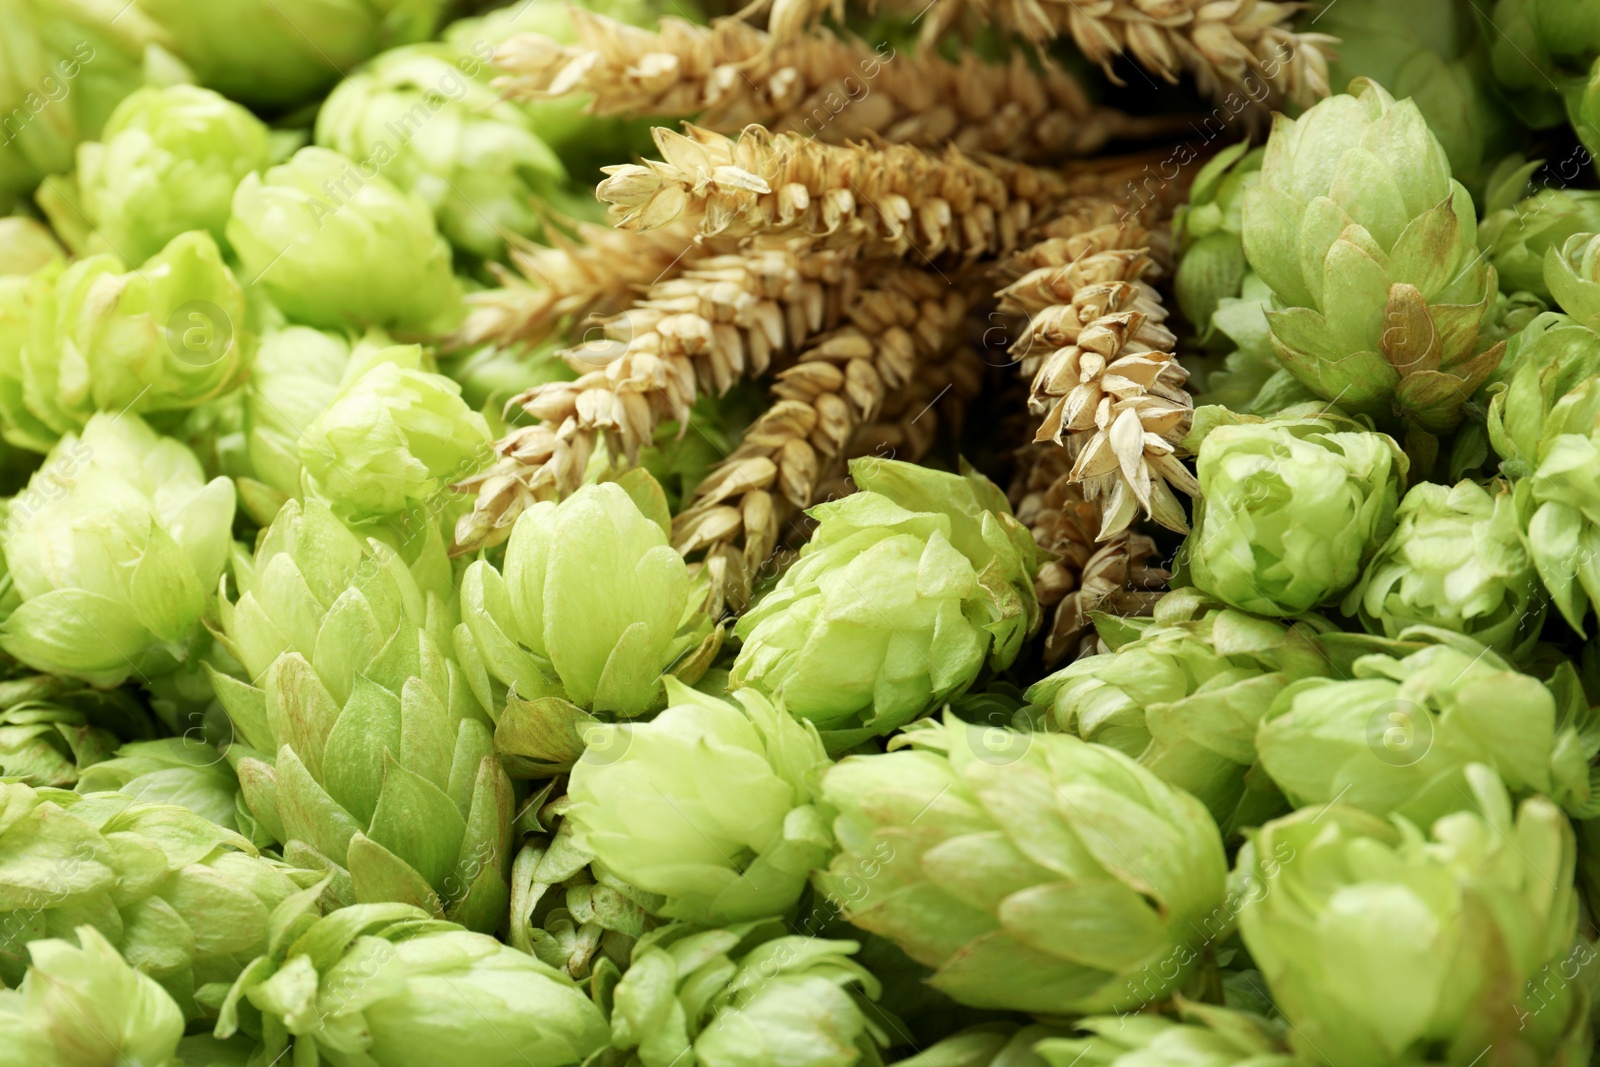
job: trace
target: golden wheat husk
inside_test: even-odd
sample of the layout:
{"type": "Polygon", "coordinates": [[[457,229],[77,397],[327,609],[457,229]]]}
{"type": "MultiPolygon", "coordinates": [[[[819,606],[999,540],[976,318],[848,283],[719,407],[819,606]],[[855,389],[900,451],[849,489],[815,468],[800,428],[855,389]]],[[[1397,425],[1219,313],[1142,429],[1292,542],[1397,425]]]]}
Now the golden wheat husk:
{"type": "MultiPolygon", "coordinates": [[[[1188,70],[1203,93],[1229,106],[1236,115],[1257,106],[1276,107],[1287,101],[1305,107],[1329,93],[1328,66],[1336,39],[1321,33],[1295,31],[1291,20],[1306,4],[1273,0],[939,0],[923,9],[924,42],[936,40],[957,24],[994,24],[1036,44],[1067,36],[1090,61],[1101,65],[1113,82],[1122,83],[1113,63],[1124,55],[1149,72],[1171,83],[1188,70]]],[[[791,40],[835,8],[842,10],[841,0],[774,0],[768,25],[774,40],[791,40]]],[[[765,6],[753,5],[751,14],[765,6]]]]}
{"type": "Polygon", "coordinates": [[[734,139],[694,125],[681,134],[659,127],[653,132],[662,160],[611,167],[597,191],[617,227],[645,231],[676,223],[690,226],[703,236],[803,234],[826,246],[860,246],[865,255],[915,255],[921,260],[960,263],[1009,252],[1050,206],[1070,194],[1070,182],[1058,172],[990,156],[971,156],[952,146],[936,153],[907,146],[826,145],[792,133],[778,134],[754,124],[734,139]]]}
{"type": "Polygon", "coordinates": [[[742,378],[761,375],[793,353],[806,339],[836,324],[858,287],[858,265],[850,250],[815,250],[799,246],[777,246],[713,256],[695,262],[677,276],[652,286],[633,306],[601,324],[602,336],[561,353],[580,376],[574,381],[546,383],[510,401],[537,422],[516,429],[496,443],[496,461],[457,487],[477,494],[475,509],[458,523],[457,549],[468,550],[503,540],[518,515],[535,501],[556,498],[577,488],[598,448],[604,445],[613,463],[633,463],[662,421],[675,420],[683,426],[701,393],[721,394],[742,378]]]}
{"type": "Polygon", "coordinates": [[[817,29],[781,43],[737,18],[720,20],[709,28],[668,17],[652,32],[580,9],[571,13],[578,42],[566,45],[539,34],[518,35],[496,49],[495,65],[506,74],[494,84],[513,99],[543,99],[588,93],[590,114],[693,117],[699,126],[729,135],[757,123],[779,133],[794,132],[836,145],[869,138],[926,148],[952,144],[966,152],[987,152],[1030,163],[1092,154],[1114,139],[1144,136],[1157,124],[1091,102],[1078,80],[1052,63],[1036,68],[1018,53],[1005,63],[986,63],[968,51],[953,63],[931,50],[904,54],[886,43],[875,46],[817,29]]]}
{"type": "Polygon", "coordinates": [[[1156,235],[1124,200],[1089,197],[1080,199],[1041,229],[1042,239],[1007,261],[1003,269],[1017,279],[1000,291],[1002,311],[1026,316],[1028,323],[1010,352],[1031,383],[1030,409],[1042,419],[1035,439],[1060,444],[1074,460],[1070,480],[1083,484],[1086,497],[1100,506],[1099,540],[1109,540],[1130,527],[1140,513],[1170,529],[1187,532],[1187,519],[1177,493],[1196,495],[1199,483],[1181,461],[1178,445],[1192,424],[1193,401],[1184,387],[1188,375],[1173,353],[1177,340],[1164,323],[1168,313],[1152,283],[1159,267],[1148,251],[1156,235]]]}
{"type": "Polygon", "coordinates": [[[891,396],[910,391],[911,382],[938,361],[946,360],[963,340],[967,303],[962,289],[930,272],[891,262],[879,265],[878,278],[860,292],[845,311],[845,322],[810,341],[793,365],[779,372],[772,388],[773,403],[744,434],[740,445],[699,484],[689,505],[673,521],[673,545],[686,556],[702,555],[712,580],[711,606],[719,611],[725,603],[742,608],[752,576],[773,552],[786,521],[815,502],[818,483],[843,456],[864,427],[878,419],[891,396]]]}

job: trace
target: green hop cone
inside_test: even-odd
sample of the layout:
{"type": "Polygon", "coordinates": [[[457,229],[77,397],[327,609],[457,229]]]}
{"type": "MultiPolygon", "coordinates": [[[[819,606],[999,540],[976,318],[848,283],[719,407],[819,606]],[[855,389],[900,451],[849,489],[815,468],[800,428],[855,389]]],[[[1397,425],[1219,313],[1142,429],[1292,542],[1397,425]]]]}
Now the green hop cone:
{"type": "Polygon", "coordinates": [[[1047,709],[1054,727],[1111,747],[1133,758],[1169,784],[1183,788],[1204,802],[1226,834],[1258,824],[1283,808],[1283,798],[1256,764],[1255,728],[1278,693],[1293,681],[1329,672],[1330,664],[1317,643],[1316,619],[1287,626],[1208,602],[1182,589],[1158,602],[1153,619],[1127,620],[1129,633],[1104,635],[1111,653],[1084,657],[1028,689],[1028,700],[1047,709]]]}
{"type": "Polygon", "coordinates": [[[250,349],[243,292],[210,235],[198,231],[180,235],[140,266],[131,269],[112,253],[80,259],[64,269],[45,268],[30,278],[25,296],[28,307],[28,332],[20,353],[0,361],[0,415],[12,444],[46,453],[60,436],[83,427],[96,412],[139,413],[166,424],[179,412],[196,407],[238,386],[248,370],[250,349]]]}
{"type": "Polygon", "coordinates": [[[353,160],[370,161],[395,185],[424,199],[437,217],[440,231],[461,250],[486,259],[502,259],[508,235],[531,238],[540,228],[539,202],[566,180],[561,160],[538,135],[536,121],[520,106],[505,100],[488,83],[488,68],[479,59],[450,45],[438,42],[397,48],[382,54],[341,82],[322,105],[316,122],[316,142],[353,160]]]}
{"type": "Polygon", "coordinates": [[[1516,478],[1515,490],[1518,512],[1527,516],[1527,543],[1538,574],[1559,612],[1581,636],[1591,601],[1600,598],[1600,482],[1596,479],[1600,457],[1600,375],[1600,337],[1583,327],[1549,328],[1545,339],[1532,346],[1512,373],[1508,385],[1491,400],[1488,425],[1490,439],[1502,459],[1502,470],[1516,478]]]}
{"type": "Polygon", "coordinates": [[[903,462],[870,458],[851,461],[850,474],[860,491],[810,510],[819,524],[797,561],[739,622],[736,631],[743,644],[729,683],[781,695],[789,711],[816,723],[831,751],[842,750],[893,730],[971,685],[986,665],[1000,671],[1011,664],[1042,619],[1032,579],[1044,556],[1026,529],[1015,520],[1003,493],[975,470],[955,475],[903,462]]]}
{"type": "Polygon", "coordinates": [[[1197,414],[1197,474],[1202,492],[1195,505],[1194,530],[1185,542],[1180,561],[1194,587],[1240,610],[1268,616],[1292,616],[1334,602],[1359,579],[1363,565],[1395,528],[1395,512],[1409,463],[1393,439],[1329,412],[1289,413],[1265,420],[1234,416],[1220,409],[1208,408],[1197,414]]]}
{"type": "Polygon", "coordinates": [[[1489,441],[1501,460],[1502,472],[1513,478],[1521,478],[1536,470],[1541,437],[1552,408],[1587,378],[1600,372],[1600,334],[1556,312],[1538,315],[1511,339],[1506,366],[1502,368],[1491,388],[1486,424],[1489,441]]]}
{"type": "Polygon", "coordinates": [[[1486,215],[1479,231],[1479,241],[1498,274],[1500,286],[1505,293],[1530,293],[1548,303],[1554,296],[1545,280],[1546,262],[1550,252],[1561,250],[1574,235],[1600,230],[1600,192],[1547,187],[1523,198],[1529,174],[1542,164],[1536,160],[1503,176],[1498,187],[1492,184],[1485,207],[1486,215]]]}
{"type": "Polygon", "coordinates": [[[0,682],[0,775],[36,787],[74,787],[87,769],[110,759],[121,743],[118,736],[149,737],[155,732],[149,715],[126,691],[95,689],[67,679],[42,675],[20,675],[0,682]]]}
{"type": "Polygon", "coordinates": [[[1356,78],[1367,78],[1385,87],[1396,99],[1412,99],[1442,146],[1454,174],[1476,195],[1481,192],[1497,155],[1513,138],[1515,131],[1503,104],[1491,89],[1490,56],[1472,8],[1455,0],[1412,0],[1404,5],[1377,0],[1334,0],[1303,20],[1305,30],[1335,35],[1340,41],[1329,67],[1329,84],[1347,86],[1356,78]]]}
{"type": "Polygon", "coordinates": [[[371,368],[347,378],[329,404],[305,429],[297,444],[308,489],[352,522],[369,522],[439,502],[451,484],[475,473],[492,451],[493,439],[485,418],[467,407],[454,380],[425,369],[421,346],[393,346],[370,355],[371,368]]]}
{"type": "Polygon", "coordinates": [[[1592,329],[1600,330],[1600,233],[1576,233],[1563,243],[1547,249],[1544,264],[1544,279],[1557,304],[1578,322],[1592,329]]]}
{"type": "Polygon", "coordinates": [[[79,945],[54,938],[30,944],[32,962],[18,989],[0,991],[0,1067],[177,1067],[184,1062],[175,1057],[184,1029],[184,1017],[177,1004],[152,977],[130,966],[94,927],[86,925],[75,931],[79,945]]]}
{"type": "Polygon", "coordinates": [[[568,790],[575,845],[594,857],[594,862],[637,888],[666,897],[660,915],[714,925],[782,915],[798,901],[811,870],[825,862],[833,850],[825,816],[817,805],[817,780],[829,761],[814,728],[791,717],[755,692],[739,691],[731,701],[710,697],[669,679],[669,706],[650,722],[592,726],[587,733],[589,751],[573,765],[568,790]]]}
{"type": "Polygon", "coordinates": [[[119,793],[82,794],[0,783],[0,979],[13,986],[24,974],[28,944],[44,937],[68,937],[85,922],[107,937],[131,963],[160,982],[191,1018],[203,1013],[195,1000],[209,983],[232,983],[245,963],[265,949],[270,912],[304,886],[309,875],[259,855],[247,840],[181,807],[143,802],[119,793]]]}
{"type": "Polygon", "coordinates": [[[405,904],[357,904],[318,918],[310,909],[316,888],[285,902],[274,915],[274,935],[267,951],[244,970],[224,1001],[215,1034],[227,1038],[253,1022],[246,1006],[259,1012],[266,1062],[277,1062],[292,1039],[294,1063],[382,1064],[386,1067],[430,1067],[457,1063],[485,1067],[562,1067],[579,1064],[607,1043],[608,1029],[601,1011],[568,977],[485,934],[473,933],[405,904]]]}
{"type": "Polygon", "coordinates": [[[1500,350],[1480,343],[1480,327],[1497,288],[1495,273],[1477,250],[1476,214],[1471,195],[1453,179],[1444,150],[1411,100],[1397,102],[1376,83],[1361,81],[1352,87],[1360,94],[1331,96],[1295,120],[1277,119],[1259,178],[1244,198],[1243,237],[1249,264],[1273,289],[1277,309],[1269,312],[1273,345],[1281,361],[1313,392],[1351,411],[1386,420],[1398,417],[1414,430],[1436,435],[1451,431],[1460,420],[1463,405],[1498,363],[1500,350]]]}
{"type": "Polygon", "coordinates": [[[437,532],[409,569],[395,551],[375,540],[363,542],[321,504],[290,501],[265,532],[252,560],[235,561],[239,599],[219,602],[223,636],[251,684],[212,671],[213,684],[233,723],[237,740],[229,749],[250,811],[297,864],[332,871],[336,897],[364,902],[397,901],[415,904],[475,929],[495,929],[505,918],[512,797],[510,784],[494,755],[490,721],[448,651],[456,619],[450,567],[437,532]]]}
{"type": "Polygon", "coordinates": [[[763,923],[703,931],[677,923],[641,938],[630,965],[612,993],[611,1046],[620,1050],[633,1050],[641,1067],[846,1067],[880,1063],[877,1047],[886,1037],[863,1012],[862,998],[875,999],[881,989],[876,978],[852,958],[858,943],[782,934],[782,923],[763,923]]]}
{"type": "Polygon", "coordinates": [[[81,251],[113,253],[141,261],[159,253],[172,239],[189,230],[205,230],[222,243],[235,188],[244,176],[269,165],[269,129],[249,111],[211,91],[188,85],[141,89],[128,97],[113,111],[98,140],[78,146],[76,180],[48,180],[39,198],[61,234],[83,234],[81,251]]]}
{"type": "Polygon", "coordinates": [[[1368,632],[1394,638],[1413,625],[1433,626],[1470,636],[1507,656],[1520,656],[1539,638],[1546,606],[1510,487],[1502,481],[1485,488],[1469,480],[1451,486],[1422,482],[1409,489],[1396,512],[1397,528],[1366,567],[1359,583],[1347,595],[1342,608],[1347,615],[1357,615],[1368,632]]]}
{"type": "Polygon", "coordinates": [[[325,328],[379,326],[423,331],[445,324],[458,312],[459,286],[451,271],[450,245],[437,232],[431,212],[422,198],[401,191],[367,160],[358,164],[326,148],[306,147],[285,163],[245,177],[236,190],[226,234],[246,273],[292,321],[325,328]]]}
{"type": "Polygon", "coordinates": [[[540,502],[519,516],[506,550],[503,576],[487,561],[474,562],[463,577],[457,645],[468,663],[481,663],[480,697],[487,699],[490,681],[514,690],[513,711],[523,715],[525,702],[554,696],[597,712],[633,718],[663,704],[662,676],[705,641],[711,629],[682,558],[669,544],[667,508],[659,487],[646,476],[584,487],[560,503],[540,502]]]}
{"type": "Polygon", "coordinates": [[[1157,1015],[1101,1016],[1077,1020],[1075,1027],[1092,1035],[1084,1038],[1049,1037],[1035,1045],[1036,1054],[1050,1067],[1262,1067],[1297,1067],[1301,1062],[1288,1053],[1281,1021],[1275,1023],[1259,1016],[1179,999],[1181,1023],[1157,1015]]]}
{"type": "Polygon", "coordinates": [[[281,326],[263,334],[253,360],[250,378],[240,395],[239,430],[243,438],[236,478],[242,508],[261,525],[268,525],[286,501],[304,492],[300,446],[305,430],[317,421],[340,394],[340,386],[350,375],[362,373],[385,353],[410,353],[410,348],[392,345],[386,334],[374,329],[356,340],[338,331],[326,332],[303,326],[281,326]]]}
{"type": "Polygon", "coordinates": [[[181,443],[155,435],[136,415],[93,415],[80,437],[70,434],[52,451],[25,491],[10,502],[3,529],[9,588],[0,603],[9,612],[0,626],[0,648],[30,667],[104,686],[117,685],[134,675],[147,680],[189,659],[231,544],[234,494],[226,479],[205,480],[198,461],[181,443]]]}
{"type": "Polygon", "coordinates": [[[1179,208],[1173,220],[1173,232],[1179,241],[1180,259],[1173,283],[1181,312],[1204,339],[1213,336],[1213,317],[1222,299],[1239,297],[1248,271],[1242,240],[1244,192],[1257,179],[1265,153],[1261,148],[1250,152],[1248,142],[1241,142],[1218,153],[1196,176],[1188,203],[1179,208]]]}
{"type": "Polygon", "coordinates": [[[314,100],[365,59],[395,45],[426,39],[436,29],[445,0],[237,0],[221,6],[206,0],[133,0],[134,8],[161,26],[169,43],[202,84],[247,103],[281,109],[314,100]]]}
{"type": "Polygon", "coordinates": [[[253,684],[210,672],[238,739],[229,749],[249,809],[295,863],[332,871],[339,900],[409,902],[477,929],[492,929],[504,920],[512,796],[509,781],[495,757],[491,722],[448,652],[455,611],[450,568],[437,533],[411,566],[376,538],[364,543],[321,504],[287,502],[249,560],[234,560],[239,600],[219,602],[223,638],[253,684]]]}
{"type": "Polygon", "coordinates": [[[1468,774],[1477,811],[1459,811],[1434,823],[1429,837],[1405,819],[1386,821],[1346,806],[1309,808],[1264,826],[1238,858],[1246,902],[1239,918],[1244,941],[1290,1026],[1290,1043],[1303,1062],[1322,1065],[1362,1064],[1579,1063],[1589,1054],[1588,995],[1569,965],[1581,954],[1592,960],[1594,951],[1575,937],[1579,904],[1573,887],[1574,851],[1572,828],[1561,811],[1542,797],[1524,801],[1513,818],[1511,803],[1493,772],[1478,765],[1468,774]]]}
{"type": "Polygon", "coordinates": [[[1446,644],[1426,645],[1414,652],[1372,653],[1355,659],[1350,679],[1310,678],[1287,687],[1274,701],[1258,731],[1255,742],[1262,766],[1297,807],[1337,802],[1383,815],[1396,813],[1422,825],[1467,805],[1470,796],[1464,780],[1468,764],[1481,763],[1492,767],[1515,794],[1541,793],[1574,813],[1586,813],[1596,805],[1588,764],[1600,747],[1600,738],[1572,664],[1563,662],[1549,685],[1520,672],[1478,642],[1442,631],[1431,632],[1446,644]]]}
{"type": "Polygon", "coordinates": [[[913,959],[935,969],[929,983],[963,1005],[1052,1014],[1117,1010],[1161,999],[1189,974],[1206,941],[1226,934],[1232,919],[1221,911],[1227,868],[1219,831],[1202,803],[1115,750],[1059,734],[1028,734],[975,727],[949,717],[909,733],[915,750],[846,758],[826,773],[822,799],[838,813],[833,827],[842,849],[816,882],[856,927],[890,938],[913,959]]]}
{"type": "Polygon", "coordinates": [[[160,34],[139,12],[116,0],[0,0],[0,24],[5,30],[5,47],[0,59],[0,213],[9,213],[17,200],[30,192],[46,174],[70,172],[76,145],[97,136],[116,105],[145,82],[147,52],[160,34]]]}

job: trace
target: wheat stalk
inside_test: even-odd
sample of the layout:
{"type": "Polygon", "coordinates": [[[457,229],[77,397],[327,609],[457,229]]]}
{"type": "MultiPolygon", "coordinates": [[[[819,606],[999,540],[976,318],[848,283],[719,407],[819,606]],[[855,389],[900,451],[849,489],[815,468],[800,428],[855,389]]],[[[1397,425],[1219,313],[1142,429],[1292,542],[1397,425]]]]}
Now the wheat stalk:
{"type": "Polygon", "coordinates": [[[928,48],[910,55],[818,30],[781,42],[742,21],[725,18],[708,29],[679,19],[665,18],[657,31],[644,30],[580,9],[572,11],[577,43],[566,45],[539,34],[518,35],[497,48],[494,61],[505,74],[495,85],[513,99],[541,99],[588,93],[591,114],[692,117],[704,128],[731,135],[754,123],[836,144],[873,137],[928,149],[950,143],[965,151],[1000,154],[1024,162],[1093,154],[1112,139],[1144,136],[1158,125],[1091,102],[1078,80],[1048,62],[1036,70],[1020,53],[1004,63],[986,63],[968,51],[953,63],[928,48]]]}
{"type": "Polygon", "coordinates": [[[457,487],[478,494],[474,511],[459,522],[455,539],[462,550],[502,540],[519,514],[535,501],[554,498],[577,489],[597,448],[604,442],[614,463],[633,463],[662,420],[675,420],[686,427],[691,408],[702,392],[723,393],[740,379],[762,374],[811,336],[834,325],[858,286],[857,266],[850,250],[814,250],[783,245],[714,256],[695,262],[678,276],[654,285],[629,309],[603,323],[603,338],[561,353],[580,375],[575,381],[540,384],[510,402],[539,421],[514,430],[495,445],[497,458],[489,467],[457,487]]]}
{"type": "Polygon", "coordinates": [[[673,543],[684,555],[703,554],[712,578],[712,604],[741,606],[748,594],[750,577],[774,551],[785,521],[814,502],[818,481],[846,452],[855,437],[881,414],[889,397],[909,390],[910,382],[961,343],[967,303],[961,289],[931,273],[892,262],[878,265],[878,279],[858,294],[845,312],[845,323],[809,342],[794,364],[779,373],[772,388],[773,404],[745,433],[740,446],[701,482],[690,505],[673,520],[673,543]]]}
{"type": "Polygon", "coordinates": [[[663,160],[611,167],[597,191],[618,227],[644,231],[679,222],[707,236],[802,233],[830,246],[859,245],[867,255],[906,255],[914,251],[927,260],[965,261],[1008,252],[1049,206],[1069,193],[1069,185],[1059,173],[994,157],[972,157],[952,147],[935,154],[904,145],[839,147],[750,125],[736,140],[694,125],[681,134],[659,127],[653,132],[663,160]]]}

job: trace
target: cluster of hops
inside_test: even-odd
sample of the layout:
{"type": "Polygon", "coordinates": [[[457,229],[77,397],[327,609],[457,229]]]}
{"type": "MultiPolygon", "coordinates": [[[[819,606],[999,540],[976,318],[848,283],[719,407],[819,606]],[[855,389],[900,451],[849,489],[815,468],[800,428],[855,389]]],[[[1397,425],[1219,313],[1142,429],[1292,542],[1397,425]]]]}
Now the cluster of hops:
{"type": "Polygon", "coordinates": [[[1574,0],[944,0],[764,0],[739,9],[723,0],[0,0],[0,1067],[1579,1067],[1595,1058],[1600,973],[1600,559],[1600,8],[1574,0]]]}

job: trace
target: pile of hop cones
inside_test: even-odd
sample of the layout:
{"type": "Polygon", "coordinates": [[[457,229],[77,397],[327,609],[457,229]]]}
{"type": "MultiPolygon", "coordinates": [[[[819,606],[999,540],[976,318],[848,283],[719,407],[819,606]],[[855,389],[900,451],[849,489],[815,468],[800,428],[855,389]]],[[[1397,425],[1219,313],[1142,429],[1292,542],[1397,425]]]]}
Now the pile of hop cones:
{"type": "Polygon", "coordinates": [[[1329,38],[1290,28],[1297,5],[1246,0],[945,0],[903,11],[922,38],[916,47],[874,43],[842,30],[847,14],[836,0],[773,0],[705,27],[671,19],[649,32],[575,9],[576,44],[531,34],[512,39],[496,53],[502,91],[518,100],[583,95],[596,115],[681,117],[681,128],[654,130],[658,158],[612,166],[597,191],[613,222],[516,256],[523,278],[480,295],[456,342],[518,344],[566,336],[576,380],[538,385],[513,400],[530,418],[499,442],[497,463],[462,485],[477,501],[456,532],[462,552],[500,541],[528,505],[572,492],[598,463],[621,471],[670,423],[687,433],[696,401],[754,377],[769,382],[771,404],[685,503],[673,526],[674,545],[706,573],[713,608],[741,609],[769,556],[797,535],[805,508],[848,487],[846,460],[873,452],[918,460],[952,429],[1005,362],[1025,381],[1031,431],[1016,451],[1013,506],[1056,560],[1039,575],[1041,601],[1056,611],[1044,655],[1057,661],[1090,641],[1092,612],[1143,613],[1168,578],[1145,524],[1186,531],[1184,498],[1199,491],[1181,450],[1194,412],[1162,288],[1171,267],[1170,219],[1205,148],[1170,144],[1175,124],[1099,105],[1049,49],[1061,37],[1115,80],[1138,68],[1169,82],[1186,73],[1216,98],[1247,96],[1242,121],[1326,95],[1329,38]],[[939,42],[989,27],[1011,37],[1009,58],[989,63],[967,48],[952,62],[939,42]]]}

